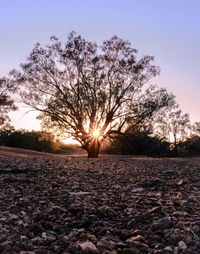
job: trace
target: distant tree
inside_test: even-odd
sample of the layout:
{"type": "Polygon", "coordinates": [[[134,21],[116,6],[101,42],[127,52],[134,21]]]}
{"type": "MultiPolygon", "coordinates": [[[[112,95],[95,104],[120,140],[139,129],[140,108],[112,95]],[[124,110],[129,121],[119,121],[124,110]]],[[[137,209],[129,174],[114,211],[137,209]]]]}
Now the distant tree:
{"type": "Polygon", "coordinates": [[[154,127],[159,135],[167,141],[169,141],[172,145],[172,146],[175,156],[178,156],[178,145],[186,139],[189,134],[190,128],[190,121],[189,116],[186,112],[184,115],[180,109],[179,109],[178,105],[174,105],[175,106],[169,109],[171,110],[164,112],[163,112],[162,116],[161,114],[157,120],[157,122],[154,127]]]}
{"type": "Polygon", "coordinates": [[[9,82],[8,83],[6,78],[1,78],[0,81],[0,129],[11,128],[9,121],[10,121],[8,114],[11,111],[13,111],[17,109],[17,108],[14,104],[14,102],[10,95],[10,92],[12,92],[15,90],[13,85],[9,82]]]}
{"type": "Polygon", "coordinates": [[[9,129],[11,130],[1,130],[0,133],[0,145],[3,145],[13,147],[35,150],[45,152],[52,152],[52,153],[56,152],[61,149],[60,148],[61,143],[56,141],[54,136],[52,133],[48,133],[39,131],[27,131],[22,129],[20,130],[9,129]]]}
{"type": "Polygon", "coordinates": [[[191,156],[192,155],[200,155],[200,122],[195,122],[195,123],[191,125],[190,131],[190,135],[181,143],[181,145],[185,153],[191,156]]]}
{"type": "Polygon", "coordinates": [[[195,122],[191,127],[192,134],[200,137],[200,122],[195,122]]]}
{"type": "Polygon", "coordinates": [[[105,150],[110,153],[130,154],[137,155],[158,156],[158,157],[163,156],[169,156],[169,149],[170,143],[169,143],[155,135],[153,135],[152,130],[149,128],[140,128],[136,127],[138,128],[133,128],[128,132],[124,135],[121,136],[117,139],[113,140],[109,146],[107,146],[105,150]]]}
{"type": "Polygon", "coordinates": [[[170,94],[164,89],[158,89],[149,85],[145,89],[145,84],[153,77],[159,74],[159,68],[151,64],[153,57],[149,56],[145,56],[137,60],[136,56],[137,50],[133,49],[129,42],[114,36],[109,40],[104,41],[100,48],[96,43],[87,41],[73,32],[71,32],[66,43],[63,47],[61,43],[54,35],[51,39],[52,43],[43,48],[37,43],[28,58],[26,63],[21,64],[21,71],[13,70],[10,79],[21,86],[21,95],[24,103],[41,112],[40,118],[44,120],[46,126],[56,128],[74,137],[88,153],[88,157],[98,157],[100,147],[102,143],[107,137],[111,137],[125,133],[131,128],[130,122],[134,125],[140,123],[151,116],[162,108],[174,103],[174,96],[170,94]]]}

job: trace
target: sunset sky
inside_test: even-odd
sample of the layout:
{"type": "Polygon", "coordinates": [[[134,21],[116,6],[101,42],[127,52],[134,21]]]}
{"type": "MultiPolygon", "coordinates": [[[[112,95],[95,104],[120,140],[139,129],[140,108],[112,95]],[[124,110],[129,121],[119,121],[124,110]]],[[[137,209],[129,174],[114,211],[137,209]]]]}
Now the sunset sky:
{"type": "MultiPolygon", "coordinates": [[[[151,55],[155,56],[155,64],[161,68],[161,74],[151,82],[162,87],[166,87],[168,91],[174,93],[184,113],[190,113],[191,121],[200,121],[200,7],[200,0],[86,0],[2,0],[0,3],[1,14],[0,15],[0,76],[5,76],[11,70],[18,67],[20,63],[24,62],[36,42],[40,42],[43,45],[48,44],[50,35],[55,35],[64,42],[69,32],[73,30],[80,34],[88,40],[95,41],[100,44],[103,40],[108,39],[115,34],[122,38],[130,41],[133,47],[139,50],[139,55],[151,55]]],[[[24,113],[29,110],[20,106],[20,111],[11,114],[12,122],[16,128],[35,129],[39,129],[39,123],[35,118],[35,112],[24,113]]]]}

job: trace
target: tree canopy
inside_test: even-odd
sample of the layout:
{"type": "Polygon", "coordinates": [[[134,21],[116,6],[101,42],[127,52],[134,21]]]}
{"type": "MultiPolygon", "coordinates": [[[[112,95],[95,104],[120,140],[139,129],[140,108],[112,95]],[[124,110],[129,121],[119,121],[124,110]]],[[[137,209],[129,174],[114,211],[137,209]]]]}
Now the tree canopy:
{"type": "Polygon", "coordinates": [[[134,126],[150,118],[161,109],[174,103],[174,96],[166,91],[166,89],[159,89],[154,86],[149,85],[148,81],[152,78],[159,74],[159,68],[151,63],[154,58],[150,56],[144,56],[138,59],[136,49],[132,48],[130,42],[114,36],[111,39],[104,41],[100,47],[94,42],[90,42],[73,32],[68,35],[67,42],[63,45],[55,36],[51,37],[51,43],[43,48],[38,42],[28,57],[26,62],[20,65],[21,70],[14,70],[10,73],[11,77],[11,82],[17,83],[21,88],[21,96],[24,103],[41,112],[40,118],[44,121],[45,125],[58,129],[74,137],[88,153],[88,157],[98,157],[99,149],[103,141],[108,137],[113,137],[127,132],[134,126]]]}
{"type": "Polygon", "coordinates": [[[8,128],[9,124],[10,124],[9,121],[10,120],[8,114],[9,112],[17,109],[17,108],[14,104],[14,100],[11,98],[10,93],[11,91],[12,93],[15,89],[13,88],[16,86],[11,85],[6,78],[1,78],[0,81],[0,127],[1,129],[8,128]]]}
{"type": "Polygon", "coordinates": [[[170,107],[161,114],[155,119],[153,129],[154,127],[154,132],[159,136],[166,141],[171,143],[171,149],[173,149],[176,156],[178,156],[178,145],[185,141],[188,136],[189,136],[191,127],[189,116],[189,114],[185,113],[183,113],[177,104],[175,104],[171,107],[170,107]]]}

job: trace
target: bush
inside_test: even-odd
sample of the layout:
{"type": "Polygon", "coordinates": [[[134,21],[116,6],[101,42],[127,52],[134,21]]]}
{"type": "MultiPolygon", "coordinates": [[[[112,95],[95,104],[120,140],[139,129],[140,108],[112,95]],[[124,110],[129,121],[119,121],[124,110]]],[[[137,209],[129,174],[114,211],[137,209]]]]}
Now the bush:
{"type": "Polygon", "coordinates": [[[54,136],[50,133],[34,131],[28,132],[30,131],[20,130],[12,131],[1,131],[0,134],[0,145],[8,146],[13,147],[19,148],[28,149],[39,151],[46,152],[54,153],[60,149],[60,142],[56,141],[54,136]]]}
{"type": "Polygon", "coordinates": [[[161,157],[164,156],[169,156],[171,155],[170,148],[170,143],[166,142],[162,140],[157,137],[154,137],[150,135],[150,131],[145,131],[136,130],[138,131],[126,133],[125,135],[119,137],[111,142],[104,150],[106,153],[110,153],[128,155],[138,155],[157,156],[161,157]]]}
{"type": "Polygon", "coordinates": [[[180,148],[181,152],[187,155],[200,155],[200,136],[195,135],[191,137],[186,139],[186,141],[185,141],[180,144],[180,148]]]}

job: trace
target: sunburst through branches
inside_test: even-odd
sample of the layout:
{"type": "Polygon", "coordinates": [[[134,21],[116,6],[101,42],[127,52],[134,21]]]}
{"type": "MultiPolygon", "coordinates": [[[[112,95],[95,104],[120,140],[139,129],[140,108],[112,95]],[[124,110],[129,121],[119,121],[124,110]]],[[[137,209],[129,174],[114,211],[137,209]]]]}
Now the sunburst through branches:
{"type": "Polygon", "coordinates": [[[94,131],[93,129],[92,136],[95,138],[99,138],[100,137],[100,133],[99,129],[95,129],[94,131]]]}

